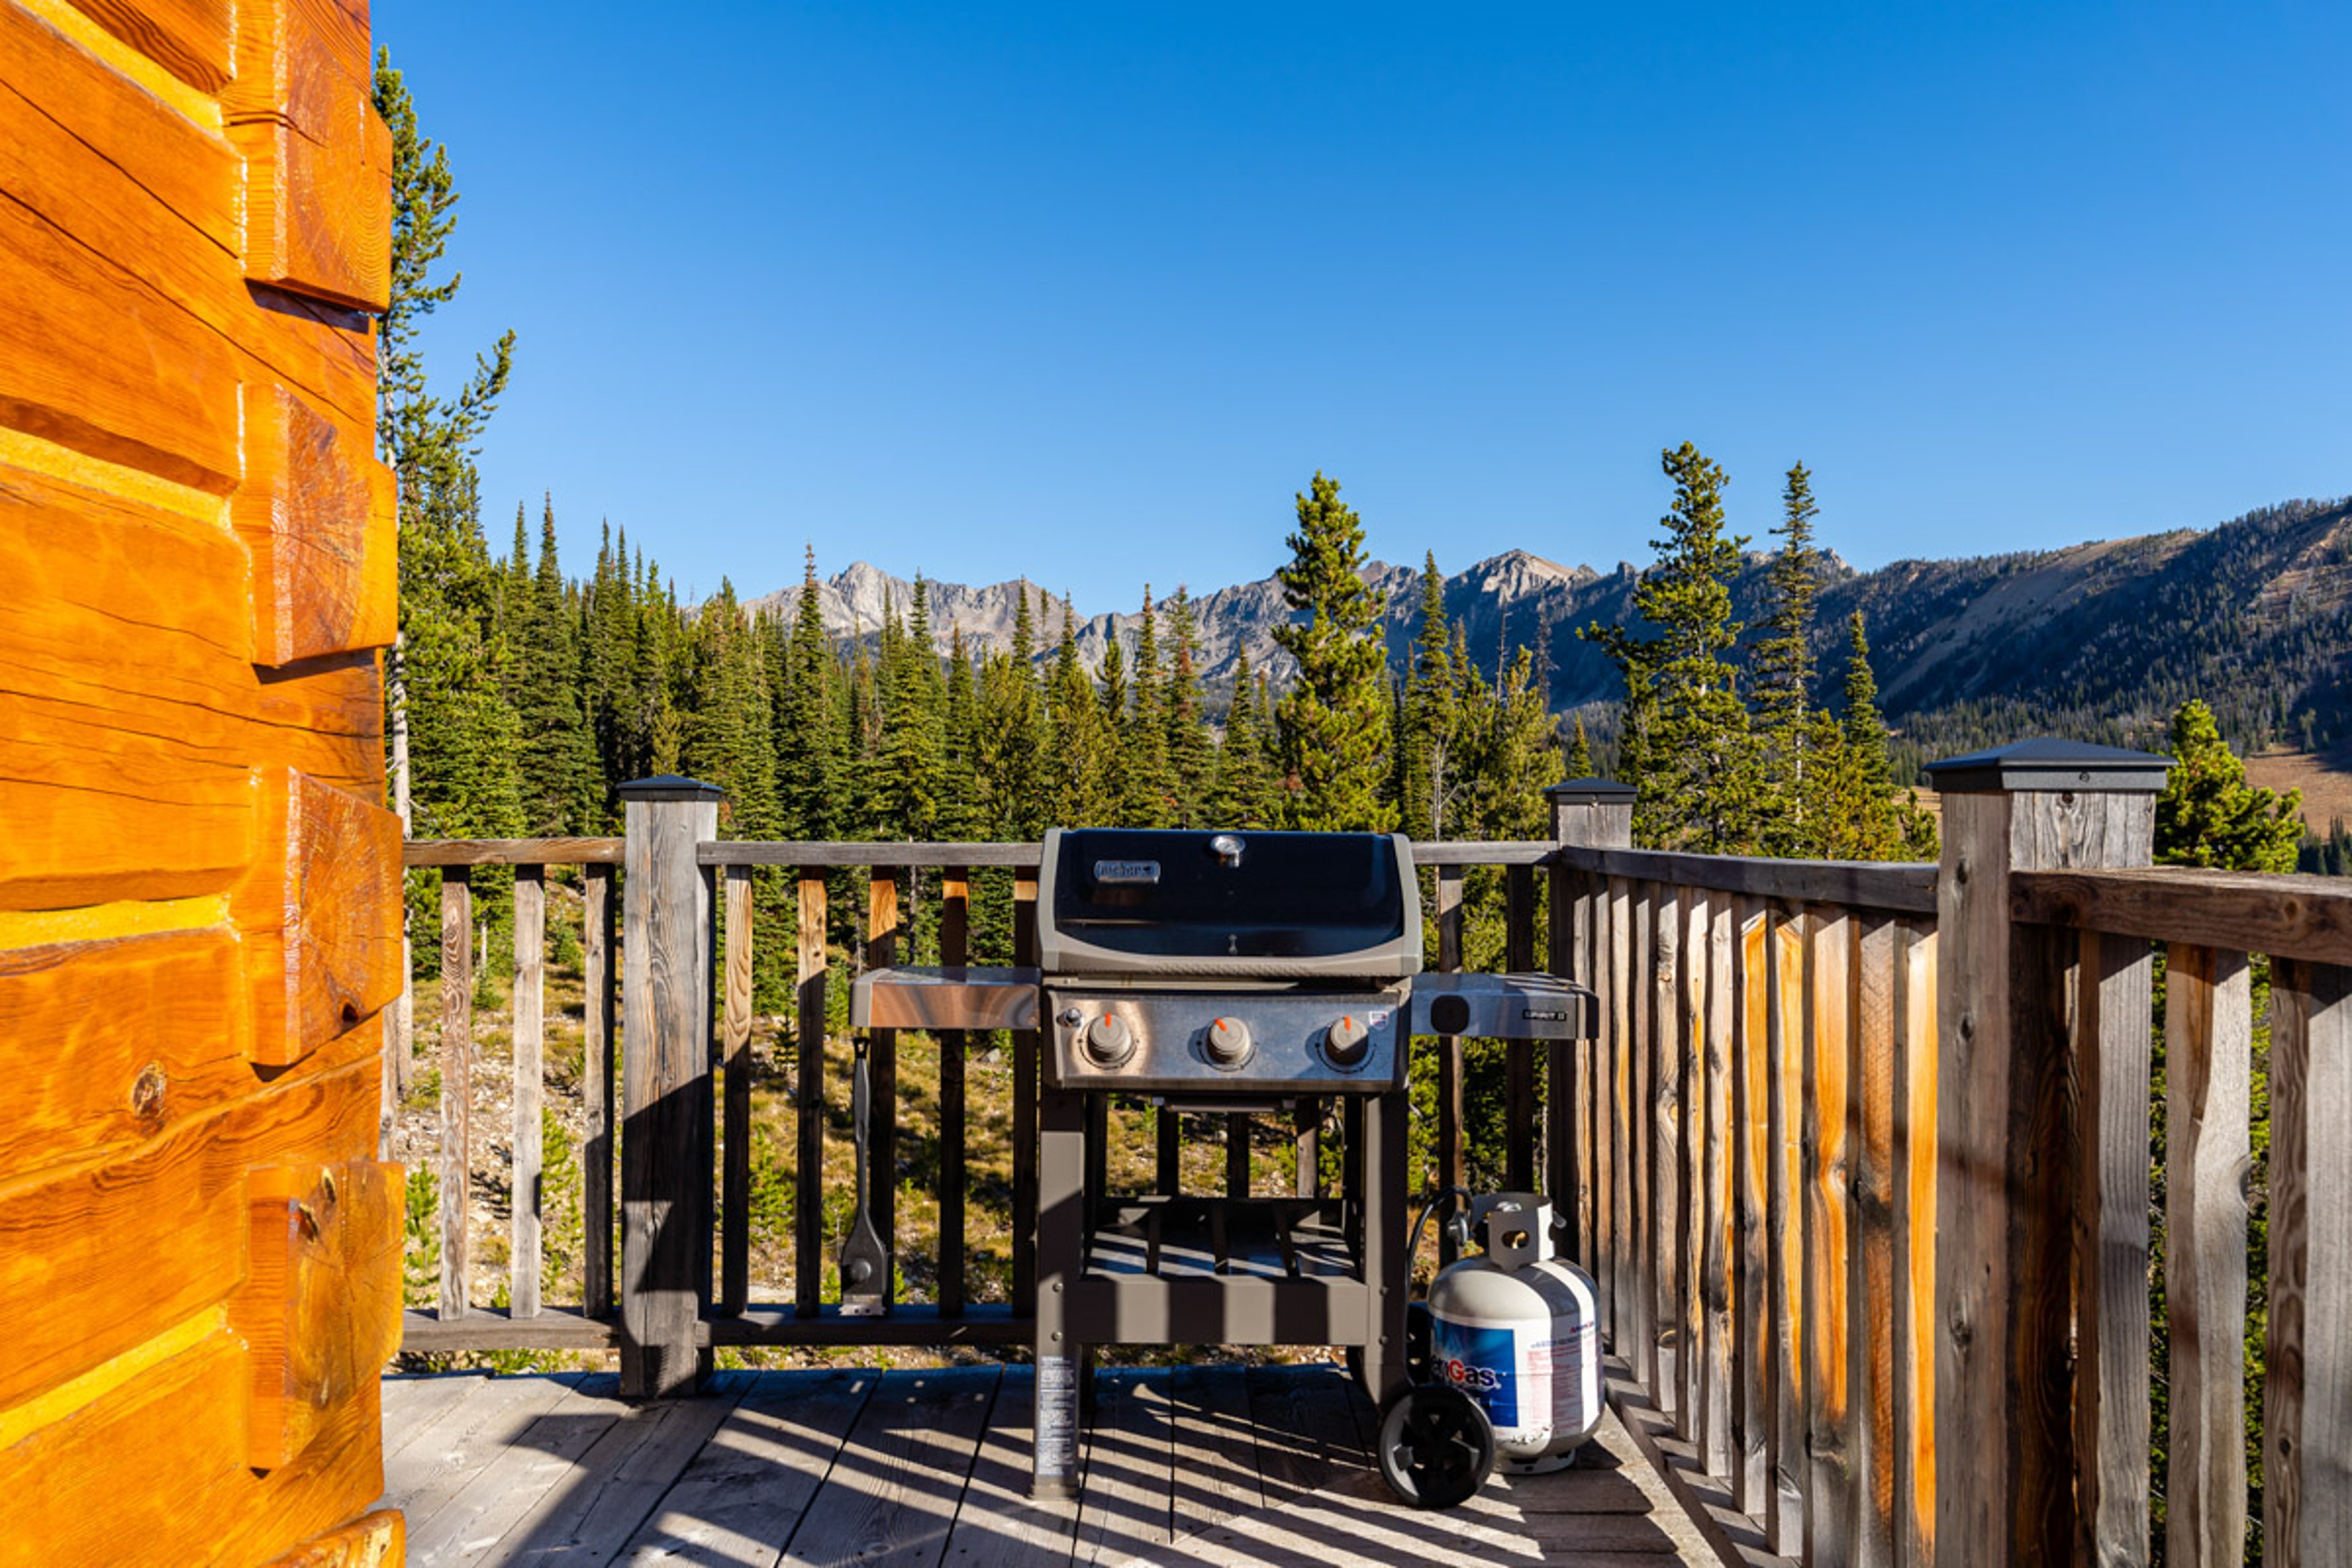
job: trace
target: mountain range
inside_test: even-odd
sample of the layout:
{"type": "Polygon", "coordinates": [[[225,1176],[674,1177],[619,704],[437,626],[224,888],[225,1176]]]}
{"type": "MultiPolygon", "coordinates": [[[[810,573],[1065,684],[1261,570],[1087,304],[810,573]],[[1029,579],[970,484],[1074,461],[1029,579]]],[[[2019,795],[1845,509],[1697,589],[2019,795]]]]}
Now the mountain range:
{"type": "MultiPolygon", "coordinates": [[[[1814,632],[1824,697],[1842,685],[1850,612],[1863,611],[1884,709],[1912,755],[1969,749],[2039,730],[2120,743],[2148,743],[2181,698],[2203,696],[2242,748],[2283,742],[2315,752],[2347,735],[2352,703],[2352,502],[2284,502],[2218,525],[1993,556],[1903,560],[1864,573],[1828,554],[1814,632]]],[[[1554,709],[1580,711],[1605,731],[1608,706],[1622,691],[1614,668],[1580,628],[1632,620],[1639,568],[1622,561],[1606,573],[1514,549],[1444,578],[1444,605],[1488,675],[1518,645],[1536,648],[1554,709]]],[[[1272,634],[1291,615],[1273,577],[1216,589],[1193,598],[1209,708],[1222,711],[1240,651],[1280,686],[1295,668],[1272,634]]],[[[942,650],[957,628],[975,650],[1011,647],[1022,581],[978,586],[927,582],[931,626],[942,650]]],[[[907,615],[914,584],[860,561],[818,586],[826,628],[836,638],[873,637],[890,610],[907,615]]],[[[1363,577],[1386,604],[1385,635],[1392,661],[1402,668],[1421,618],[1420,571],[1376,562],[1363,577]]],[[[1133,652],[1139,609],[1074,616],[1079,655],[1093,668],[1113,636],[1133,652]]],[[[1766,553],[1748,553],[1733,584],[1734,614],[1753,630],[1768,614],[1766,553]]],[[[1041,658],[1059,641],[1065,601],[1028,585],[1041,658]]],[[[753,602],[790,618],[798,611],[797,589],[753,602]]]]}

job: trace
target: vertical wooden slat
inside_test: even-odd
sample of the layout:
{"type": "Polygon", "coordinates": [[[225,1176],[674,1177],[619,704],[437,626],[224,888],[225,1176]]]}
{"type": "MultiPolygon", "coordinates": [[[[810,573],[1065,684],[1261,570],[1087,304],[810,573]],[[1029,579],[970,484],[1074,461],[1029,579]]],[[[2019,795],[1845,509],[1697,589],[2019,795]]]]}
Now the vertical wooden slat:
{"type": "Polygon", "coordinates": [[[1677,1434],[1696,1445],[1700,1440],[1706,1395],[1706,1274],[1707,1191],[1705,1149],[1712,1114],[1706,1066],[1706,1014],[1715,1004],[1709,994],[1711,905],[1706,890],[1689,887],[1683,890],[1683,933],[1679,947],[1681,961],[1682,1025],[1677,1044],[1684,1112],[1679,1148],[1681,1200],[1678,1212],[1682,1317],[1677,1328],[1683,1388],[1677,1415],[1677,1434]]]}
{"type": "MultiPolygon", "coordinates": [[[[1457,1037],[1443,1036],[1434,1042],[1438,1054],[1436,1154],[1440,1187],[1461,1185],[1467,1180],[1465,1165],[1465,1068],[1463,1042],[1457,1037]]],[[[1435,871],[1434,912],[1438,934],[1438,971],[1446,973],[1459,973],[1462,961],[1463,868],[1444,865],[1435,871]]],[[[1457,1250],[1451,1236],[1441,1229],[1439,1245],[1441,1266],[1454,1262],[1457,1250]]]]}
{"type": "Polygon", "coordinates": [[[1804,1073],[1803,1048],[1804,919],[1801,911],[1774,910],[1769,917],[1766,936],[1765,1051],[1767,1061],[1766,1134],[1770,1152],[1768,1173],[1767,1209],[1771,1416],[1767,1437],[1770,1498],[1764,1521],[1769,1545],[1774,1552],[1790,1556],[1801,1551],[1806,1468],[1802,1323],[1804,1163],[1801,1138],[1804,1073]]]}
{"type": "Polygon", "coordinates": [[[1769,914],[1757,899],[1742,897],[1734,905],[1737,931],[1731,1119],[1734,1173],[1734,1499],[1739,1510],[1760,1521],[1770,1509],[1769,1436],[1772,1423],[1769,1239],[1767,1215],[1769,1163],[1768,1021],[1771,994],[1767,946],[1769,914]]]}
{"type": "Polygon", "coordinates": [[[2167,1211],[2166,1303],[2170,1349],[2167,1503],[2167,1562],[2176,1568],[2241,1562],[2246,1521],[2242,1350],[2245,1311],[2251,1045],[2250,965],[2241,952],[2176,944],[2168,948],[2165,1025],[2167,1049],[2167,1211]]]}
{"type": "MultiPolygon", "coordinates": [[[[1035,1311],[1037,1261],[1039,1036],[1037,1030],[1013,1031],[1013,1304],[1015,1316],[1028,1316],[1035,1311]]],[[[1026,868],[1015,871],[1013,918],[1015,965],[1031,966],[1037,963],[1036,872],[1026,868]]]]}
{"type": "Polygon", "coordinates": [[[1155,1113],[1156,1155],[1155,1179],[1157,1190],[1172,1196],[1181,1193],[1181,1113],[1172,1108],[1162,1106],[1155,1113]]]}
{"type": "MultiPolygon", "coordinates": [[[[1937,1102],[1938,1070],[1937,936],[1930,924],[1906,921],[1902,947],[1895,1074],[1896,1272],[1895,1281],[1896,1437],[1895,1487],[1898,1558],[1908,1568],[1932,1568],[1935,1559],[1937,1488],[1934,1340],[1937,1156],[1937,1102]]],[[[2145,1130],[2142,1126],[2140,1160],[2145,1181],[2145,1130]]]]}
{"type": "Polygon", "coordinates": [[[2278,960],[2273,973],[2269,1250],[2270,1298],[2263,1423],[2263,1510],[2265,1562],[2279,1568],[2343,1562],[2352,1548],[2352,970],[2278,960]]]}
{"type": "Polygon", "coordinates": [[[2078,1177],[2075,1421],[2078,1479],[2078,1562],[2098,1568],[2123,1568],[2149,1560],[2150,1323],[2148,1279],[2150,1258],[2148,1135],[2152,954],[2149,942],[2083,932],[2081,939],[2074,1059],[2082,1135],[2078,1177]]]}
{"type": "Polygon", "coordinates": [[[1631,1298],[1633,1291],[1631,1154],[1633,956],[1631,884],[1625,878],[1611,877],[1608,892],[1606,970],[1610,976],[1608,1024],[1609,1042],[1605,1111],[1607,1125],[1606,1158],[1609,1167],[1608,1325],[1612,1351],[1630,1358],[1631,1298]]]}
{"type": "Polygon", "coordinates": [[[1804,1549],[1808,1563],[1841,1565],[1853,1560],[1857,1510],[1852,1458],[1849,1221],[1850,1131],[1848,1028],[1853,1003],[1851,959],[1855,921],[1841,908],[1817,905],[1809,910],[1803,1034],[1804,1065],[1802,1136],[1805,1149],[1802,1320],[1808,1467],[1804,1549]]]}
{"type": "Polygon", "coordinates": [[[1605,1280],[1605,1205],[1607,1176],[1600,1117],[1602,1068],[1607,1059],[1608,981],[1605,972],[1605,885],[1598,876],[1580,873],[1573,916],[1578,976],[1596,993],[1596,1031],[1591,1038],[1575,1042],[1571,1106],[1580,1258],[1597,1283],[1605,1280]]]}
{"type": "Polygon", "coordinates": [[[1234,1112],[1224,1116],[1225,1173],[1224,1182],[1226,1194],[1229,1197],[1247,1197],[1250,1190],[1250,1137],[1251,1117],[1248,1113],[1234,1112]]]}
{"type": "Polygon", "coordinates": [[[511,1313],[515,1318],[536,1317],[541,1311],[541,1215],[543,1149],[542,1121],[544,1030],[544,867],[523,866],[516,868],[513,926],[515,969],[512,1051],[512,1154],[509,1291],[511,1313]]]}
{"type": "MultiPolygon", "coordinates": [[[[965,1258],[966,1140],[966,1033],[950,1029],[938,1034],[940,1058],[940,1130],[938,1258],[940,1314],[950,1318],[963,1314],[967,1298],[965,1258]]],[[[969,963],[970,884],[967,868],[949,866],[941,872],[939,938],[940,963],[958,968],[969,963]]]]}
{"type": "Polygon", "coordinates": [[[1664,1413],[1674,1414],[1681,1409],[1680,1340],[1683,1241],[1681,1145],[1683,1112],[1682,1042],[1687,1028],[1680,953],[1688,890],[1662,886],[1654,902],[1653,963],[1647,984],[1652,994],[1653,1058],[1655,1078],[1649,1141],[1653,1248],[1654,1273],[1649,1362],[1645,1369],[1651,1398],[1664,1413]]]}
{"type": "Polygon", "coordinates": [[[470,868],[448,868],[444,869],[441,894],[441,1135],[438,1198],[441,1245],[438,1313],[445,1321],[466,1316],[469,1300],[470,1121],[471,1079],[474,1047],[472,1037],[473,952],[470,868]]]}
{"type": "Polygon", "coordinates": [[[1324,1103],[1317,1097],[1302,1096],[1294,1110],[1295,1171],[1294,1196],[1311,1197],[1319,1195],[1319,1136],[1324,1103]]]}
{"type": "Polygon", "coordinates": [[[1731,1425],[1733,1336],[1732,1264],[1734,1239],[1733,1170],[1738,1131],[1732,1121],[1732,1026],[1740,998],[1735,987],[1737,921],[1728,893],[1708,892],[1708,1004],[1704,1047],[1706,1120],[1703,1154],[1705,1188],[1702,1290],[1705,1321],[1704,1354],[1705,1399],[1701,1406],[1700,1449],[1708,1473],[1728,1479],[1732,1473],[1735,1440],[1731,1425]]]}
{"type": "Polygon", "coordinates": [[[1858,1502],[1853,1562],[1859,1568],[1890,1568],[1894,1561],[1894,1352],[1893,1339],[1894,1068],[1896,933],[1892,919],[1871,915],[1858,921],[1853,982],[1854,1022],[1850,1037],[1849,1105],[1853,1218],[1849,1242],[1848,1310],[1851,1315],[1854,1447],[1852,1452],[1858,1502]]]}
{"type": "MultiPolygon", "coordinates": [[[[890,1265],[883,1270],[881,1287],[887,1301],[896,1300],[896,1195],[898,1182],[898,1032],[893,1029],[872,1029],[868,1035],[869,1123],[867,1132],[870,1169],[867,1177],[870,1216],[890,1265]]],[[[866,962],[869,971],[894,966],[898,961],[900,869],[878,868],[869,871],[866,962]]]]}
{"type": "Polygon", "coordinates": [[[732,865],[725,869],[724,902],[725,935],[722,1024],[723,1115],[719,1311],[728,1315],[740,1314],[748,1303],[751,1099],[750,1045],[752,1010],[754,938],[753,868],[732,865]]]}
{"type": "Polygon", "coordinates": [[[583,1146],[584,1310],[589,1318],[604,1320],[613,1313],[614,1158],[615,971],[613,963],[617,907],[613,866],[593,865],[585,868],[583,921],[584,969],[583,1025],[585,1058],[583,1097],[587,1123],[583,1146]]]}
{"type": "Polygon", "coordinates": [[[1656,1276],[1652,1255],[1656,1229],[1651,1209],[1649,1154],[1653,1084],[1654,988],[1651,982],[1655,901],[1654,883],[1641,881],[1631,884],[1626,909],[1628,926],[1626,986],[1628,1030],[1625,1068],[1628,1085],[1623,1177],[1628,1226],[1625,1237],[1622,1357],[1637,1374],[1645,1369],[1654,1334],[1651,1318],[1656,1276]]]}
{"type": "MultiPolygon", "coordinates": [[[[1548,1044],[1545,1145],[1545,1186],[1570,1226],[1570,1254],[1580,1266],[1590,1264],[1590,1254],[1585,1249],[1587,1208],[1579,1169],[1582,1144],[1575,1117],[1580,1042],[1558,1039],[1548,1044]]],[[[1578,891],[1582,877],[1557,865],[1548,872],[1548,910],[1549,970],[1555,974],[1589,984],[1590,971],[1576,949],[1578,891]]]]}
{"type": "MultiPolygon", "coordinates": [[[[1531,1040],[1507,1041],[1506,1148],[1506,1185],[1516,1192],[1536,1187],[1537,1116],[1536,1046],[1531,1040]]],[[[1524,973],[1535,968],[1536,909],[1534,868],[1514,864],[1506,873],[1506,969],[1524,973]]],[[[1561,1212],[1561,1197],[1554,1196],[1555,1213],[1561,1212]]]]}
{"type": "Polygon", "coordinates": [[[797,994],[796,1040],[797,1046],[794,1262],[794,1315],[807,1319],[816,1315],[820,1307],[823,1242],[824,1080],[826,1016],[826,953],[827,888],[824,870],[803,867],[798,871],[796,953],[797,994]]]}

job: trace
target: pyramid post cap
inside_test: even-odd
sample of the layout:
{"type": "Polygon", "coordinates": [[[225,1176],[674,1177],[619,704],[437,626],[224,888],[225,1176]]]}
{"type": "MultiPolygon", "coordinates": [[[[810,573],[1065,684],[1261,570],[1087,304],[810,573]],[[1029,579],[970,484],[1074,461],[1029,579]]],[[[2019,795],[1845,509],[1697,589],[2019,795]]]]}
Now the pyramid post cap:
{"type": "Polygon", "coordinates": [[[1555,805],[1632,803],[1638,793],[1633,786],[1612,780],[1594,776],[1564,781],[1547,787],[1543,792],[1546,798],[1555,805]]]}
{"type": "Polygon", "coordinates": [[[2037,737],[1930,763],[1924,771],[1932,787],[1941,794],[1973,793],[2091,791],[2105,793],[2160,793],[2173,760],[2164,754],[2048,737],[2037,737]]]}
{"type": "Polygon", "coordinates": [[[664,774],[625,782],[616,786],[616,794],[624,802],[681,802],[717,801],[724,798],[726,793],[719,785],[676,774],[664,774]]]}

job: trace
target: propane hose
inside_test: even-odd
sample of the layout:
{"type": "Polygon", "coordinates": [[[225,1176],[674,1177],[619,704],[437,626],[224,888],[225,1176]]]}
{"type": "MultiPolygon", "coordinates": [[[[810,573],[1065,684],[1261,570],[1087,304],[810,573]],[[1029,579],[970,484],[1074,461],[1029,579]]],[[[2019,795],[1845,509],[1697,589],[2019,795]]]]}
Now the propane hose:
{"type": "Polygon", "coordinates": [[[1465,1186],[1447,1185],[1437,1190],[1423,1204],[1410,1233],[1406,1257],[1408,1261],[1416,1255],[1424,1228],[1432,1214],[1441,1203],[1458,1194],[1464,1207],[1475,1201],[1475,1196],[1465,1186]]]}

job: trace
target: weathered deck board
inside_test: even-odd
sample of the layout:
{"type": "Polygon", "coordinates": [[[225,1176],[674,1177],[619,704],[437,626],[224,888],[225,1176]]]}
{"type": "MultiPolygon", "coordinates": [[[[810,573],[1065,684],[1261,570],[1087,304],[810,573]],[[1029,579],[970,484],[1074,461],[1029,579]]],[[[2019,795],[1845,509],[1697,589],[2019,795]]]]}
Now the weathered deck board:
{"type": "Polygon", "coordinates": [[[1026,1499],[1033,1383],[1027,1368],[985,1365],[927,1371],[813,1370],[724,1373],[697,1400],[634,1405],[614,1398],[612,1377],[448,1375],[386,1380],[388,1504],[410,1510],[412,1563],[819,1564],[885,1563],[997,1568],[1053,1564],[1462,1564],[1539,1561],[1588,1568],[1640,1568],[1714,1559],[1666,1487],[1612,1415],[1574,1470],[1494,1484],[1459,1510],[1428,1514],[1395,1502],[1369,1464],[1372,1409],[1344,1374],[1330,1366],[1106,1369],[1086,1441],[1078,1500],[1040,1507],[1026,1499]]]}

